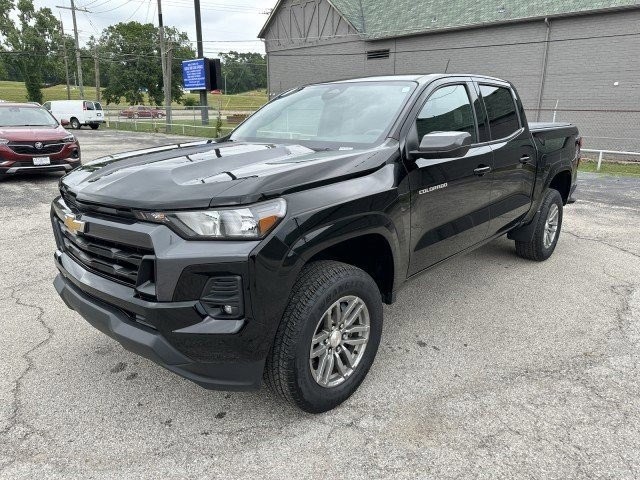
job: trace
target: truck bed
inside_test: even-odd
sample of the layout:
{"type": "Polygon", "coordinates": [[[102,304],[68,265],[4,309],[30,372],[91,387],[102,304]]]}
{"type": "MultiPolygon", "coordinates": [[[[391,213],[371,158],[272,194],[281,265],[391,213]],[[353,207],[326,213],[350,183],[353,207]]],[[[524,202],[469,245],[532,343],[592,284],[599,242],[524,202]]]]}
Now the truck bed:
{"type": "Polygon", "coordinates": [[[529,122],[529,128],[531,132],[534,136],[542,134],[543,135],[551,132],[558,133],[562,133],[566,135],[577,134],[578,130],[576,126],[570,123],[564,122],[529,122]]]}

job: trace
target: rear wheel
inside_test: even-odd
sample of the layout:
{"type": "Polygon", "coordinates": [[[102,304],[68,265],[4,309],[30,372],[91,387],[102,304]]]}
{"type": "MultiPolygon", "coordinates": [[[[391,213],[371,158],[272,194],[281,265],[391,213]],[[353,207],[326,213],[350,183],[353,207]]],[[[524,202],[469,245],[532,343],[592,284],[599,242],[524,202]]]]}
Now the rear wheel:
{"type": "Polygon", "coordinates": [[[76,129],[80,129],[81,127],[81,125],[78,119],[74,117],[70,119],[70,124],[71,128],[76,129]]]}
{"type": "Polygon", "coordinates": [[[382,325],[382,301],[377,285],[367,273],[357,267],[334,261],[318,261],[305,266],[293,289],[265,367],[265,381],[272,390],[303,410],[312,413],[320,413],[334,408],[352,395],[364,379],[374,360],[381,337],[382,325]]]}
{"type": "Polygon", "coordinates": [[[537,216],[532,239],[528,242],[516,241],[515,244],[517,254],[524,258],[536,261],[543,261],[549,258],[552,254],[557,244],[561,230],[563,213],[563,203],[561,195],[557,190],[547,189],[544,194],[544,197],[540,208],[540,212],[537,216]]]}

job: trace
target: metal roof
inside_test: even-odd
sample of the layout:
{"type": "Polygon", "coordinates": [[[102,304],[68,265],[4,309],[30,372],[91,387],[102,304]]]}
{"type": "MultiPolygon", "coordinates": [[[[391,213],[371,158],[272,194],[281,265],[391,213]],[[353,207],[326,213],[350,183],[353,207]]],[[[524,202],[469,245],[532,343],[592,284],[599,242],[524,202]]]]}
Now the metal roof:
{"type": "MultiPolygon", "coordinates": [[[[640,2],[627,0],[539,0],[535,1],[511,0],[431,0],[427,1],[413,0],[327,0],[364,38],[371,40],[479,26],[487,24],[506,23],[548,17],[576,15],[594,12],[632,8],[640,8],[640,2]]],[[[260,33],[262,39],[272,17],[283,2],[279,0],[260,33]]]]}

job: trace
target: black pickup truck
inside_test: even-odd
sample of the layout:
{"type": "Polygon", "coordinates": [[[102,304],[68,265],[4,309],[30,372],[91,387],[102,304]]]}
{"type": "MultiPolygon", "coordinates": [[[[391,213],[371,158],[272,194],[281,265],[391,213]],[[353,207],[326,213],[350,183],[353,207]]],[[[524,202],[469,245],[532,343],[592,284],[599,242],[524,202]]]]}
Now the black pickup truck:
{"type": "Polygon", "coordinates": [[[577,128],[570,124],[528,124],[520,98],[511,83],[476,75],[429,75],[366,78],[305,86],[281,94],[225,137],[104,157],[76,169],[60,181],[60,196],[53,201],[51,218],[57,244],[55,288],[67,305],[123,346],[204,387],[235,390],[259,388],[263,379],[273,390],[307,412],[322,412],[339,405],[357,389],[374,361],[381,337],[384,303],[393,303],[404,282],[445,260],[506,234],[515,241],[515,253],[527,259],[543,261],[553,253],[561,230],[563,209],[573,195],[581,143],[577,128]]]}

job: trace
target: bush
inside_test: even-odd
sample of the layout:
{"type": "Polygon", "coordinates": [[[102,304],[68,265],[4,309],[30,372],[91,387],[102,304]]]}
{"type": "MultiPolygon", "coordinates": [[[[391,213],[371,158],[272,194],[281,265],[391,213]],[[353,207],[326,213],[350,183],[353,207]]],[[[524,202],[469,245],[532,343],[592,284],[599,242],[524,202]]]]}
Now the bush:
{"type": "Polygon", "coordinates": [[[182,102],[185,107],[193,107],[197,105],[197,102],[195,98],[191,97],[186,97],[182,102]]]}

